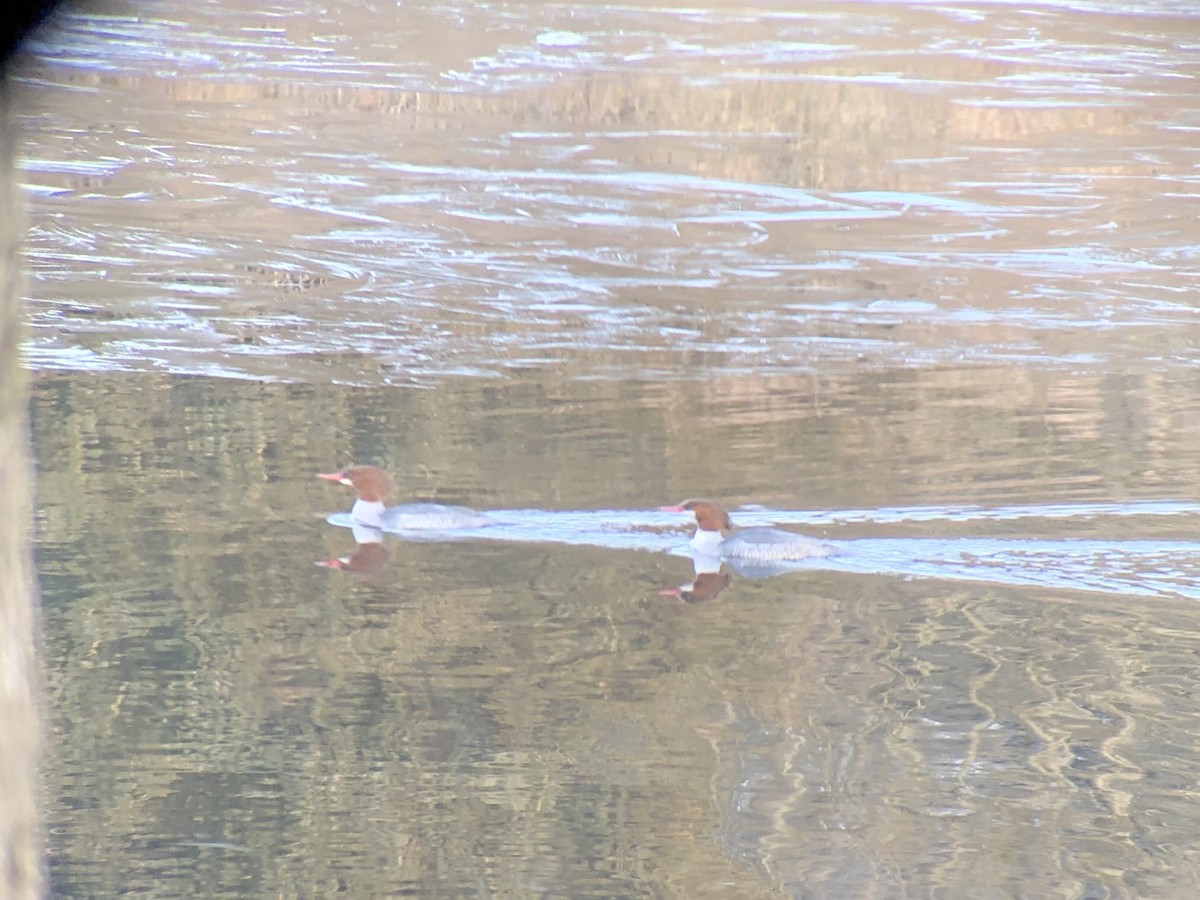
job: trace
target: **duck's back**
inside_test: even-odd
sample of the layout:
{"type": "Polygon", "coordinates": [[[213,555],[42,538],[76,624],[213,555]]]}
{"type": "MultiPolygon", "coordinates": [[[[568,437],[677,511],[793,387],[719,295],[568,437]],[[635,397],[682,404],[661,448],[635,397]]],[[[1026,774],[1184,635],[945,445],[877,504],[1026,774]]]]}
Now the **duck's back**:
{"type": "Polygon", "coordinates": [[[772,560],[791,560],[826,557],[836,554],[836,548],[819,540],[774,528],[757,526],[738,529],[720,544],[721,555],[749,559],[772,560]]]}
{"type": "Polygon", "coordinates": [[[386,530],[395,531],[445,530],[481,527],[494,524],[495,520],[482,513],[467,507],[432,503],[408,503],[387,508],[383,514],[383,526],[386,530]]]}

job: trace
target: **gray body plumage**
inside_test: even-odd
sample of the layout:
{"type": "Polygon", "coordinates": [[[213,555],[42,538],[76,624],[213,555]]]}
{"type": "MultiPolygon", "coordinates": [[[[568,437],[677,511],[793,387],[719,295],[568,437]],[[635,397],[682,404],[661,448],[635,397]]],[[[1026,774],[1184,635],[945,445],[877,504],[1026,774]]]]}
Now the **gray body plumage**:
{"type": "Polygon", "coordinates": [[[391,531],[443,530],[481,527],[493,524],[495,520],[482,513],[467,507],[432,503],[408,503],[387,508],[382,514],[382,528],[391,531]]]}
{"type": "Polygon", "coordinates": [[[720,543],[719,549],[721,556],[749,559],[772,560],[792,560],[833,556],[837,551],[833,546],[811,538],[774,528],[757,526],[738,529],[720,543]]]}

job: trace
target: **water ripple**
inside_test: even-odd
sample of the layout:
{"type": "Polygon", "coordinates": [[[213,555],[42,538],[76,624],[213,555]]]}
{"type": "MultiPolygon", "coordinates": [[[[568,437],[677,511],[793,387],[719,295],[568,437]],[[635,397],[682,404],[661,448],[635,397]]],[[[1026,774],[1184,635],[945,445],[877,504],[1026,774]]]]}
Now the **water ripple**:
{"type": "MultiPolygon", "coordinates": [[[[908,578],[931,578],[1119,594],[1200,599],[1200,541],[1066,539],[861,537],[844,541],[827,532],[826,539],[840,550],[837,556],[793,562],[761,564],[730,560],[734,571],[745,577],[764,577],[791,572],[825,570],[908,578]]],[[[448,532],[405,532],[397,538],[424,542],[478,540],[599,547],[694,556],[676,515],[652,510],[488,510],[499,525],[448,532]]],[[[1167,500],[1124,503],[1064,504],[994,508],[958,507],[921,507],[815,513],[755,507],[737,512],[741,524],[833,525],[868,522],[881,524],[1087,518],[1114,516],[1200,516],[1200,503],[1167,500]]],[[[329,523],[351,528],[349,515],[340,513],[329,516],[329,523]]],[[[697,573],[714,562],[700,557],[694,560],[697,573]]]]}

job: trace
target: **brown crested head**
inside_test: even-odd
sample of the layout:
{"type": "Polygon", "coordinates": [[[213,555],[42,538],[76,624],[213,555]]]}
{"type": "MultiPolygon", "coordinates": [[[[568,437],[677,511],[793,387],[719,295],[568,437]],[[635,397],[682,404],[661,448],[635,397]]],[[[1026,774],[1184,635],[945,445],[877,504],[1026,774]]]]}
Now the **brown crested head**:
{"type": "Polygon", "coordinates": [[[675,506],[662,508],[666,511],[680,512],[687,511],[694,513],[698,528],[703,531],[726,532],[733,530],[734,526],[730,517],[726,511],[719,503],[710,500],[695,498],[690,498],[675,506]]]}
{"type": "Polygon", "coordinates": [[[375,466],[365,465],[355,465],[335,473],[319,474],[318,477],[350,486],[356,490],[358,499],[369,502],[382,502],[395,488],[394,482],[388,474],[375,466]]]}

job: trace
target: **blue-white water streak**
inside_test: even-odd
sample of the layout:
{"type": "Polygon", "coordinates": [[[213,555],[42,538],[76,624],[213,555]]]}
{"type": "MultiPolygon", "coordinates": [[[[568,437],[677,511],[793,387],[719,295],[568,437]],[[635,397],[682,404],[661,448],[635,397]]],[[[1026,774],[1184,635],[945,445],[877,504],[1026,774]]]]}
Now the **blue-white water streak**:
{"type": "MultiPolygon", "coordinates": [[[[765,565],[731,561],[733,570],[744,577],[761,577],[788,572],[820,570],[911,578],[929,578],[1146,596],[1200,598],[1200,542],[1152,540],[942,538],[887,538],[829,540],[840,552],[832,557],[765,565]]],[[[565,511],[524,509],[487,511],[497,524],[485,528],[401,533],[394,536],[402,540],[439,541],[478,540],[575,545],[691,556],[689,523],[677,514],[648,510],[599,510],[565,511]]],[[[1184,501],[1141,501],[1132,503],[1105,503],[993,508],[961,507],[921,507],[823,512],[755,508],[736,511],[741,524],[829,525],[838,523],[1003,520],[1083,517],[1200,515],[1200,504],[1184,501]]],[[[347,513],[338,513],[327,521],[347,528],[351,523],[347,513]]]]}

